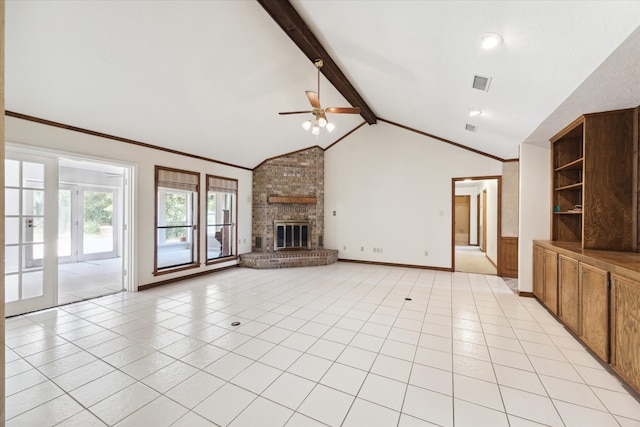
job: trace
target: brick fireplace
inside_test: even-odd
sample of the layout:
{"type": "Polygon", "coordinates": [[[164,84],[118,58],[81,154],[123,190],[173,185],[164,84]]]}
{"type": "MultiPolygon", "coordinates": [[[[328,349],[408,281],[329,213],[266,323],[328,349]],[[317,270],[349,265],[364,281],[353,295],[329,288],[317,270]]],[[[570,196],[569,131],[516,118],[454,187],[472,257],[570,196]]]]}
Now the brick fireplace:
{"type": "Polygon", "coordinates": [[[267,160],[253,170],[253,204],[252,253],[241,255],[241,265],[254,268],[271,268],[312,265],[325,265],[337,261],[337,250],[326,250],[323,246],[324,224],[324,151],[318,147],[314,147],[267,160]],[[276,221],[293,224],[300,223],[308,224],[305,248],[286,248],[276,251],[278,245],[276,221]]]}

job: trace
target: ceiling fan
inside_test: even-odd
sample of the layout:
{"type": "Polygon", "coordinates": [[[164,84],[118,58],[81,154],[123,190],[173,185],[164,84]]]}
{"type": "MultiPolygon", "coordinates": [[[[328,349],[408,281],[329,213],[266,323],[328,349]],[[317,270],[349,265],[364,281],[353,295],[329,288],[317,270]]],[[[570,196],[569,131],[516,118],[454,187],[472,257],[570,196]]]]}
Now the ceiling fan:
{"type": "Polygon", "coordinates": [[[320,102],[320,70],[323,66],[323,62],[320,58],[313,62],[317,69],[318,77],[318,87],[317,92],[309,91],[305,92],[313,109],[306,111],[282,112],[278,113],[281,115],[299,114],[312,113],[315,118],[315,123],[311,120],[305,121],[302,125],[305,130],[311,130],[311,133],[317,136],[320,132],[320,128],[324,127],[330,132],[336,127],[328,121],[326,113],[339,114],[360,114],[360,107],[334,107],[322,108],[320,102]]]}

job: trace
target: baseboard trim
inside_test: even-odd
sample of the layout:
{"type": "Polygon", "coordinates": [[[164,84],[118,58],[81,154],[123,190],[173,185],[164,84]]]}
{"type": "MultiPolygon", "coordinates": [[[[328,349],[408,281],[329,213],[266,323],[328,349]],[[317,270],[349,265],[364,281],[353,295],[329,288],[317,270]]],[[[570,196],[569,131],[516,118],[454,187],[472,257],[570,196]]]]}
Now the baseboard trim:
{"type": "Polygon", "coordinates": [[[142,291],[161,286],[178,282],[185,280],[202,276],[226,270],[240,267],[237,263],[236,265],[232,265],[215,269],[210,270],[187,275],[174,278],[166,280],[143,285],[138,286],[138,291],[142,291]]]}
{"type": "Polygon", "coordinates": [[[346,259],[342,258],[338,258],[338,261],[364,264],[386,266],[397,267],[412,268],[428,270],[432,270],[449,272],[453,272],[452,268],[437,267],[429,266],[425,266],[409,264],[390,263],[382,262],[369,261],[346,259]]]}
{"type": "Polygon", "coordinates": [[[533,292],[522,291],[518,291],[518,296],[523,297],[531,298],[535,298],[535,296],[533,292]]]}

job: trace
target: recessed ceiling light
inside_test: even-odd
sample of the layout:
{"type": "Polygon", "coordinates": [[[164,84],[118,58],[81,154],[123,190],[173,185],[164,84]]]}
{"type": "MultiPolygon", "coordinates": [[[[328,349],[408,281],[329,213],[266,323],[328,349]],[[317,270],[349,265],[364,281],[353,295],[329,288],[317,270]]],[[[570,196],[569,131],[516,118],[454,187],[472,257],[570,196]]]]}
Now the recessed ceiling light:
{"type": "Polygon", "coordinates": [[[478,109],[472,109],[468,111],[469,116],[473,117],[478,116],[482,114],[482,111],[478,109]]]}
{"type": "Polygon", "coordinates": [[[502,43],[503,39],[499,34],[495,33],[485,33],[481,39],[482,47],[486,49],[490,49],[494,48],[502,43]]]}

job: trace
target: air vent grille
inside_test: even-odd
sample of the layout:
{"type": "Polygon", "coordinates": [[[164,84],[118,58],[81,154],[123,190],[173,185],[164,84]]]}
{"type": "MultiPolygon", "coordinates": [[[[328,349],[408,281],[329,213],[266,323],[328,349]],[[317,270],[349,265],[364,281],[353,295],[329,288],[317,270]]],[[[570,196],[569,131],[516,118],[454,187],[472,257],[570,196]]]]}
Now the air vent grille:
{"type": "Polygon", "coordinates": [[[491,78],[489,77],[485,77],[477,75],[474,75],[473,83],[472,87],[479,90],[488,91],[491,80],[491,78]]]}
{"type": "Polygon", "coordinates": [[[466,124],[465,126],[465,130],[472,132],[475,132],[477,128],[477,126],[470,124],[466,124]]]}

